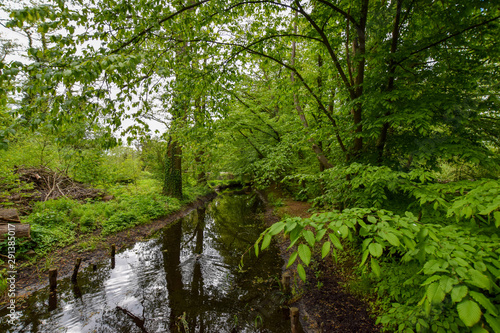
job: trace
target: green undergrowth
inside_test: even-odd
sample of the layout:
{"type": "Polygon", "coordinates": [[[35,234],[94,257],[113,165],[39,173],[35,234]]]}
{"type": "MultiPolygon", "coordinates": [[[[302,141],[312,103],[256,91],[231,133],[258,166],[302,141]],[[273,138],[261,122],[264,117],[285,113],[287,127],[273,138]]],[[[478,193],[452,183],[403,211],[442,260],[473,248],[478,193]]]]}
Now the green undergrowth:
{"type": "MultiPolygon", "coordinates": [[[[140,178],[136,183],[112,186],[106,191],[114,197],[111,201],[93,201],[81,202],[66,198],[34,203],[33,213],[21,218],[23,223],[29,223],[31,227],[31,240],[26,241],[16,244],[17,255],[21,259],[34,259],[28,251],[32,250],[39,256],[43,256],[57,248],[68,246],[77,240],[91,237],[97,232],[102,237],[146,223],[179,210],[183,205],[193,201],[197,197],[207,193],[207,189],[196,187],[186,186],[183,200],[161,195],[161,185],[155,178],[140,178]]],[[[7,243],[3,241],[0,245],[2,252],[6,249],[7,243]]]]}
{"type": "MultiPolygon", "coordinates": [[[[386,173],[387,177],[379,175],[384,181],[366,183],[361,186],[360,178],[353,177],[349,200],[369,206],[338,210],[315,214],[311,218],[286,217],[263,232],[254,247],[256,255],[268,247],[273,236],[283,233],[289,237],[291,242],[289,249],[296,245],[287,266],[298,261],[297,272],[301,279],[306,281],[306,266],[311,266],[315,252],[321,253],[321,257],[332,256],[335,262],[346,248],[358,259],[358,279],[349,287],[376,294],[377,322],[383,325],[384,330],[402,332],[500,332],[500,181],[492,179],[446,182],[442,183],[429,181],[425,174],[419,176],[400,173],[386,173]],[[389,207],[391,197],[397,197],[398,192],[400,201],[393,204],[394,211],[380,207],[389,207]],[[381,201],[373,200],[381,196],[381,201]]],[[[373,173],[361,176],[373,177],[373,173]]]]}

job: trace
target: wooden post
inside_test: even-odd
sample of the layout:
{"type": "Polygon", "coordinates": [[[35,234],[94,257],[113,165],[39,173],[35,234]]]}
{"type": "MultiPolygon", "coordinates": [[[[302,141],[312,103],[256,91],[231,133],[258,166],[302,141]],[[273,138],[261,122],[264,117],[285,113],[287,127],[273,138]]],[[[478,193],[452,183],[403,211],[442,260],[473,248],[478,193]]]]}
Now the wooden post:
{"type": "Polygon", "coordinates": [[[74,268],[73,274],[71,280],[74,284],[77,280],[77,276],[80,265],[82,260],[81,258],[77,258],[74,268]]]}
{"type": "Polygon", "coordinates": [[[299,333],[299,309],[296,307],[291,307],[290,310],[291,328],[291,333],[299,333]]]}
{"type": "Polygon", "coordinates": [[[111,247],[111,257],[114,258],[115,256],[115,251],[116,247],[115,244],[112,244],[111,247]]]}
{"type": "Polygon", "coordinates": [[[283,291],[285,294],[289,294],[291,290],[290,285],[291,277],[289,272],[285,272],[282,276],[282,285],[283,291]]]}
{"type": "Polygon", "coordinates": [[[53,291],[56,289],[57,285],[57,269],[55,268],[49,270],[49,278],[50,290],[53,291]]]}
{"type": "Polygon", "coordinates": [[[57,307],[57,292],[55,291],[51,291],[49,294],[49,301],[48,308],[49,312],[56,309],[57,307]]]}

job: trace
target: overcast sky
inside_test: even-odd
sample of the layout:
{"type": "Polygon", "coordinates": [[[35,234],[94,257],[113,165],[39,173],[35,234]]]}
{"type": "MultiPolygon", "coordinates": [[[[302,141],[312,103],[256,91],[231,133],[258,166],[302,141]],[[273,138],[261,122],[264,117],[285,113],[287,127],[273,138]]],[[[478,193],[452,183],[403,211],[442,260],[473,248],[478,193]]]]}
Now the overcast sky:
{"type": "MultiPolygon", "coordinates": [[[[27,62],[27,58],[23,56],[23,55],[28,47],[28,40],[25,34],[20,32],[9,29],[5,26],[10,19],[8,13],[0,6],[0,36],[2,40],[10,40],[14,42],[18,45],[13,53],[8,55],[6,59],[5,59],[7,63],[13,61],[27,62]]],[[[150,128],[153,133],[157,130],[161,133],[164,133],[166,130],[166,126],[156,121],[150,120],[146,121],[150,127],[150,128]]],[[[137,123],[132,119],[127,119],[123,121],[122,128],[123,129],[129,126],[135,125],[137,123]]],[[[15,8],[21,8],[23,4],[17,1],[11,6],[15,6],[15,8]]],[[[135,112],[132,109],[131,113],[135,112]]]]}

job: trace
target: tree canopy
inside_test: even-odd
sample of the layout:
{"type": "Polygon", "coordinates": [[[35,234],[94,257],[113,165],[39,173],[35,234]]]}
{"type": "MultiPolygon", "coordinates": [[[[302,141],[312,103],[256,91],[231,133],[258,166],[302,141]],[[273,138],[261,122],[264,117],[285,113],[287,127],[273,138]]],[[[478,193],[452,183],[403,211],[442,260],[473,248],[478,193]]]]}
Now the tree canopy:
{"type": "MultiPolygon", "coordinates": [[[[397,220],[396,224],[441,222],[448,226],[453,218],[493,230],[496,235],[500,224],[498,190],[500,130],[499,123],[500,3],[487,0],[286,0],[226,1],[204,0],[171,1],[159,0],[58,0],[11,11],[8,27],[25,34],[29,44],[23,61],[10,61],[2,55],[0,90],[0,136],[4,145],[19,126],[35,129],[42,127],[54,133],[70,133],[66,139],[95,138],[106,148],[116,144],[115,131],[154,144],[150,127],[155,120],[168,128],[164,133],[156,133],[163,142],[164,194],[182,197],[182,173],[194,172],[200,182],[206,181],[208,173],[226,172],[251,178],[258,186],[280,183],[298,198],[312,200],[319,206],[334,208],[387,209],[398,212],[411,211],[420,217],[397,220]],[[133,126],[123,128],[127,120],[133,120],[133,126]]],[[[404,234],[399,238],[380,238],[380,243],[364,243],[364,262],[371,256],[371,270],[379,271],[380,246],[399,246],[404,234]]],[[[463,314],[474,307],[467,298],[457,310],[463,326],[478,328],[480,317],[468,318],[463,314]]],[[[430,306],[439,303],[435,284],[428,284],[428,297],[418,305],[430,306]]],[[[488,326],[498,332],[498,317],[486,306],[488,326]]],[[[372,224],[394,218],[381,211],[372,224]]],[[[350,211],[345,215],[366,224],[367,212],[363,218],[350,211]]],[[[350,226],[340,232],[346,237],[361,227],[350,226]]],[[[420,231],[411,229],[406,237],[421,237],[420,231]]],[[[301,245],[312,247],[309,234],[301,245]]]]}

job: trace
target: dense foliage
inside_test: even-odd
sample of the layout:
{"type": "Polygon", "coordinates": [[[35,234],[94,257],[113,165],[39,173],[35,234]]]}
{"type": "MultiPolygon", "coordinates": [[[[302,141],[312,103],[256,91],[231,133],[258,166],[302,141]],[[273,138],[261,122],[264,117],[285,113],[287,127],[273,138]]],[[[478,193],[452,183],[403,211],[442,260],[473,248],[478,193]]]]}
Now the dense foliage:
{"type": "MultiPolygon", "coordinates": [[[[341,239],[349,240],[359,251],[360,264],[382,298],[380,321],[386,328],[402,331],[499,331],[499,255],[500,193],[499,119],[500,7],[497,1],[374,0],[152,1],[77,0],[43,3],[11,9],[8,27],[26,36],[28,42],[23,59],[8,60],[13,45],[3,42],[0,66],[0,144],[11,151],[23,148],[29,155],[1,154],[8,166],[34,162],[61,167],[77,179],[101,185],[140,181],[143,166],[162,183],[162,193],[179,199],[194,186],[223,175],[252,180],[257,187],[279,184],[298,199],[311,201],[326,212],[306,220],[287,219],[266,230],[255,250],[268,247],[271,237],[285,231],[295,245],[293,258],[300,258],[299,273],[303,280],[315,246],[320,246],[323,256],[343,248],[341,239]],[[116,131],[137,142],[137,150],[117,147],[116,131]],[[164,128],[153,133],[159,123],[164,128]],[[27,136],[27,130],[40,134],[27,136]]],[[[101,217],[103,230],[111,232],[137,224],[160,213],[160,194],[146,194],[133,205],[126,195],[122,200],[137,209],[109,215],[104,206],[91,213],[77,205],[80,226],[91,231],[96,214],[101,217]]],[[[45,216],[58,220],[70,237],[75,223],[39,206],[31,220],[43,236],[45,216]]],[[[0,190],[22,192],[9,168],[5,166],[0,190]]]]}

